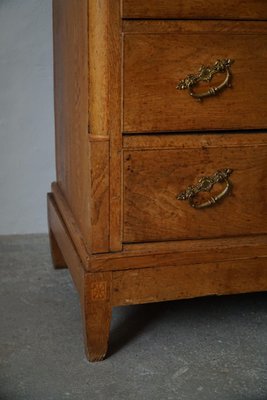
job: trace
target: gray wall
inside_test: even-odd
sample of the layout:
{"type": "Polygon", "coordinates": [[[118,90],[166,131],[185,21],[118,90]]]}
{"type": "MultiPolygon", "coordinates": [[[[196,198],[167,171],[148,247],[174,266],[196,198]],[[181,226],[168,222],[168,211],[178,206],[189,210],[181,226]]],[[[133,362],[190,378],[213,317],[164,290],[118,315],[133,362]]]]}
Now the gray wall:
{"type": "Polygon", "coordinates": [[[51,0],[0,0],[0,234],[7,234],[38,233],[47,231],[46,212],[46,194],[55,175],[54,168],[54,131],[52,85],[52,41],[51,0]]]}

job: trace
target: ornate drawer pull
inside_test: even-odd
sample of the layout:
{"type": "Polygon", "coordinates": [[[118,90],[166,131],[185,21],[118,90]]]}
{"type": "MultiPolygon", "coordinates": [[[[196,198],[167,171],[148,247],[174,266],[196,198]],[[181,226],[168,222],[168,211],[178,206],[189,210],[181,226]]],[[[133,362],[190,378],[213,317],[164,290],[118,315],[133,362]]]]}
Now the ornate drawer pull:
{"type": "Polygon", "coordinates": [[[206,97],[214,96],[224,89],[231,86],[231,74],[230,67],[232,63],[233,65],[234,60],[228,59],[224,59],[220,60],[217,60],[212,67],[208,66],[201,66],[197,75],[190,74],[184,79],[179,81],[178,85],[176,87],[177,89],[182,90],[188,89],[190,96],[197,99],[199,101],[206,97]],[[201,93],[195,93],[194,89],[200,81],[210,82],[214,74],[222,72],[226,72],[226,76],[223,82],[219,85],[215,87],[210,87],[208,91],[201,93]]]}
{"type": "Polygon", "coordinates": [[[213,176],[207,177],[201,177],[198,183],[194,186],[190,186],[184,191],[180,193],[177,197],[178,200],[188,200],[191,206],[198,209],[212,206],[213,205],[225,197],[231,191],[232,185],[228,178],[233,171],[232,169],[223,169],[217,171],[213,176]],[[196,199],[199,192],[210,192],[213,187],[216,183],[223,183],[225,181],[226,185],[222,192],[215,196],[211,196],[209,200],[201,204],[197,204],[196,199]]]}

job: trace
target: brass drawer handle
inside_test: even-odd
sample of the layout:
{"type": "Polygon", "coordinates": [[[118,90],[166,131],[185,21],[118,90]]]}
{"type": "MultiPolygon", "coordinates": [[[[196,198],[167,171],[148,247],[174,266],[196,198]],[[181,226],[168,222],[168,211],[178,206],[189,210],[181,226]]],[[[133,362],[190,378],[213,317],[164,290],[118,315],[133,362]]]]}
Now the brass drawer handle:
{"type": "Polygon", "coordinates": [[[201,177],[196,185],[190,186],[184,191],[180,193],[177,197],[178,200],[188,200],[190,205],[194,208],[199,209],[212,206],[213,205],[224,198],[228,194],[230,193],[232,187],[232,183],[228,179],[233,171],[232,169],[223,169],[217,171],[213,176],[205,177],[201,177]],[[216,183],[223,183],[223,182],[227,183],[222,192],[215,196],[211,196],[209,200],[205,202],[198,204],[196,198],[199,192],[210,192],[213,187],[216,183]]]}
{"type": "Polygon", "coordinates": [[[233,65],[234,60],[228,59],[224,59],[220,60],[218,59],[212,67],[208,66],[201,66],[197,75],[190,74],[184,79],[179,81],[178,85],[175,87],[179,90],[183,90],[188,89],[190,96],[191,96],[199,101],[206,97],[217,95],[219,92],[228,87],[231,87],[231,74],[230,67],[232,63],[233,65]],[[223,73],[221,72],[226,72],[226,76],[223,82],[219,85],[215,87],[210,87],[208,91],[201,93],[195,93],[194,89],[198,84],[198,83],[202,81],[206,82],[210,82],[214,74],[219,73],[223,73]]]}

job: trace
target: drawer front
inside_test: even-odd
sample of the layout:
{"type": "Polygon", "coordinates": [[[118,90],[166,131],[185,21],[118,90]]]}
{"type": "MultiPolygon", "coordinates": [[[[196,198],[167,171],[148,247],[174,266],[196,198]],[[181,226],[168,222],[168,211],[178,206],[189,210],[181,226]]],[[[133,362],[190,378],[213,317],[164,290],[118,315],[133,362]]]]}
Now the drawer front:
{"type": "Polygon", "coordinates": [[[266,0],[218,0],[214,1],[200,0],[145,0],[123,0],[123,18],[138,18],[189,19],[243,19],[258,20],[267,19],[267,7],[266,0]]]}
{"type": "MultiPolygon", "coordinates": [[[[267,134],[261,134],[255,135],[255,143],[250,135],[236,135],[240,144],[224,141],[224,145],[216,144],[216,137],[211,145],[209,139],[204,146],[202,135],[195,136],[193,143],[191,134],[189,141],[193,146],[182,148],[142,149],[125,149],[124,154],[124,242],[137,242],[160,241],[201,238],[216,238],[267,233],[267,134]],[[232,169],[232,173],[228,179],[214,184],[209,193],[200,191],[190,200],[178,200],[177,195],[186,190],[190,185],[197,186],[200,177],[205,176],[214,178],[216,172],[225,168],[232,169]],[[202,208],[194,208],[191,204],[198,206],[217,196],[223,198],[211,206],[202,208]],[[265,143],[259,143],[262,137],[265,143]],[[245,141],[248,136],[250,141],[245,141]],[[228,184],[230,185],[227,193],[228,184]]],[[[188,138],[186,134],[183,138],[185,144],[188,138]]]]}
{"type": "MultiPolygon", "coordinates": [[[[261,26],[264,33],[246,33],[244,24],[240,24],[240,34],[238,23],[232,26],[228,26],[228,32],[214,32],[195,32],[191,34],[174,32],[164,33],[126,33],[124,40],[124,50],[123,103],[124,107],[123,120],[123,131],[130,133],[142,133],[172,131],[259,129],[266,129],[267,79],[267,24],[262,22],[261,26]],[[190,96],[188,90],[180,90],[176,88],[177,84],[189,74],[197,75],[201,65],[212,67],[218,59],[230,59],[234,61],[230,67],[232,88],[225,87],[219,94],[206,98],[200,102],[190,96]]],[[[210,86],[217,87],[226,80],[227,74],[226,69],[225,72],[214,73],[210,83],[200,82],[194,91],[198,93],[206,92],[210,86]]]]}

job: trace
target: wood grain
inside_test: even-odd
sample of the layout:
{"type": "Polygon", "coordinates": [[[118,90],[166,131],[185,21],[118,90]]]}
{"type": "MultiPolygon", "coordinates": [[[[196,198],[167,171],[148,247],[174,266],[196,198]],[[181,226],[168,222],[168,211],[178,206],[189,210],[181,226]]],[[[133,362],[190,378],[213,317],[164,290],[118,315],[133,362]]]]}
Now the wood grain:
{"type": "MultiPolygon", "coordinates": [[[[67,268],[67,266],[62,253],[59,247],[54,234],[51,228],[49,228],[49,239],[51,254],[52,261],[55,269],[67,268]]],[[[50,223],[48,220],[48,225],[50,225],[50,223]]]]}
{"type": "Polygon", "coordinates": [[[122,27],[123,33],[151,33],[155,34],[160,33],[196,34],[200,35],[205,34],[221,33],[227,36],[235,33],[240,34],[262,34],[266,34],[266,21],[245,21],[207,20],[164,20],[156,19],[158,20],[135,20],[122,20],[122,27]]]}
{"type": "Polygon", "coordinates": [[[90,125],[90,134],[98,136],[99,135],[109,135],[109,107],[109,77],[108,54],[108,46],[109,8],[109,2],[105,0],[100,0],[98,1],[88,1],[88,41],[89,45],[88,49],[90,70],[89,71],[89,79],[90,83],[89,90],[89,103],[90,125]]]}
{"type": "Polygon", "coordinates": [[[84,276],[83,287],[81,297],[81,305],[84,331],[85,349],[87,357],[91,361],[99,361],[103,360],[107,352],[112,311],[110,299],[111,293],[110,285],[112,276],[108,273],[100,274],[102,273],[92,274],[86,273],[84,276]]]}
{"type": "Polygon", "coordinates": [[[267,5],[265,0],[216,0],[216,2],[212,2],[204,0],[194,1],[196,0],[184,0],[180,1],[174,0],[122,0],[123,18],[139,18],[146,19],[144,18],[181,19],[235,19],[262,20],[267,19],[267,5]]]}
{"type": "Polygon", "coordinates": [[[90,198],[91,212],[92,236],[91,243],[92,241],[91,250],[92,254],[100,252],[101,253],[109,251],[109,237],[110,233],[109,224],[109,181],[110,177],[109,162],[109,141],[92,140],[91,136],[89,152],[91,168],[90,169],[91,176],[90,179],[91,184],[90,193],[90,198]]]}
{"type": "Polygon", "coordinates": [[[237,132],[226,132],[222,134],[218,132],[206,133],[201,132],[196,134],[158,134],[136,135],[124,135],[123,140],[123,145],[124,149],[143,149],[178,149],[189,148],[193,149],[197,148],[216,147],[241,147],[239,146],[246,147],[253,145],[262,146],[267,146],[267,132],[265,131],[260,132],[254,131],[247,133],[241,131],[237,132]]]}
{"type": "Polygon", "coordinates": [[[68,234],[71,238],[78,253],[86,269],[90,264],[90,254],[87,249],[85,239],[81,232],[77,223],[70,208],[57,183],[53,181],[52,185],[52,189],[53,197],[58,209],[60,210],[60,215],[64,222],[68,230],[68,234]]]}
{"type": "Polygon", "coordinates": [[[84,270],[83,265],[75,247],[68,233],[67,229],[61,216],[58,208],[55,202],[52,194],[48,194],[47,200],[48,210],[48,216],[49,228],[53,233],[62,254],[64,254],[64,258],[71,274],[72,278],[79,293],[81,293],[82,289],[83,281],[84,270]]]}
{"type": "Polygon", "coordinates": [[[220,239],[204,239],[177,241],[134,244],[125,244],[122,252],[118,253],[98,255],[93,256],[91,262],[91,271],[113,271],[148,268],[159,267],[178,267],[181,265],[213,263],[232,260],[244,260],[263,257],[267,257],[267,235],[258,235],[256,236],[250,236],[220,239]]]}
{"type": "MultiPolygon", "coordinates": [[[[173,0],[53,0],[56,145],[57,182],[52,185],[53,194],[48,194],[48,216],[52,255],[56,266],[67,264],[80,297],[86,352],[89,361],[103,360],[107,352],[111,317],[113,306],[186,298],[216,294],[231,294],[267,290],[267,175],[266,171],[267,149],[266,119],[267,85],[266,59],[267,55],[267,4],[265,0],[177,1],[173,0]],[[186,93],[176,91],[176,83],[188,74],[196,72],[201,64],[211,64],[219,58],[233,58],[233,89],[198,104],[186,93]],[[176,200],[175,196],[202,175],[212,175],[220,168],[232,168],[233,192],[213,209],[193,210],[187,203],[176,200]]],[[[217,84],[224,77],[216,75],[211,83],[217,84]]]]}
{"type": "Polygon", "coordinates": [[[120,0],[113,0],[109,2],[110,7],[109,12],[109,42],[108,40],[109,55],[108,59],[110,83],[109,112],[110,150],[110,251],[121,251],[122,247],[122,209],[123,205],[122,176],[122,94],[122,33],[120,9],[120,0]]]}
{"type": "Polygon", "coordinates": [[[90,241],[91,237],[90,210],[88,199],[90,194],[89,175],[88,136],[87,138],[89,121],[88,116],[88,48],[87,25],[87,0],[53,0],[54,57],[55,111],[56,146],[56,157],[57,183],[72,213],[89,251],[91,246],[90,241]]]}
{"type": "Polygon", "coordinates": [[[111,4],[107,0],[95,1],[54,0],[54,42],[55,64],[55,91],[57,182],[65,202],[72,213],[75,224],[82,235],[88,253],[107,252],[111,249],[117,251],[121,249],[121,191],[121,137],[120,64],[119,60],[121,48],[120,35],[120,15],[119,0],[111,4]]]}
{"type": "MultiPolygon", "coordinates": [[[[267,55],[267,34],[240,33],[236,29],[232,34],[219,32],[195,34],[165,33],[145,34],[125,34],[124,45],[124,88],[123,92],[124,106],[123,129],[125,133],[139,133],[183,131],[194,131],[252,129],[264,129],[266,125],[267,77],[265,62],[267,55]],[[189,73],[196,74],[201,65],[213,65],[216,59],[232,58],[235,63],[231,66],[233,87],[226,89],[219,95],[205,99],[201,104],[189,96],[188,90],[182,91],[175,89],[178,81],[185,78],[189,73]]],[[[211,83],[214,87],[224,80],[225,74],[216,74],[213,78],[211,83]]],[[[209,85],[202,85],[202,91],[206,91],[209,85]]]]}
{"type": "MultiPolygon", "coordinates": [[[[267,146],[259,146],[251,144],[243,147],[239,136],[240,147],[221,146],[217,147],[202,147],[191,149],[141,150],[125,151],[124,158],[125,199],[124,206],[124,242],[141,242],[201,238],[228,237],[266,233],[267,223],[266,217],[267,191],[267,176],[266,172],[267,146]],[[191,207],[187,201],[179,201],[175,197],[190,185],[195,185],[201,176],[212,176],[218,169],[231,168],[233,172],[230,178],[233,186],[232,193],[220,203],[212,207],[199,210],[191,207]]],[[[211,193],[219,193],[225,185],[216,185],[211,193]]],[[[194,136],[197,144],[198,137],[194,136]]]]}
{"type": "Polygon", "coordinates": [[[83,324],[86,355],[90,361],[98,361],[103,359],[107,351],[109,335],[109,331],[111,318],[111,305],[110,301],[111,291],[110,287],[112,278],[111,273],[98,273],[92,274],[85,272],[83,265],[75,247],[72,242],[53,197],[50,193],[48,196],[48,214],[49,228],[53,233],[61,252],[63,253],[73,280],[80,296],[83,324]]]}
{"type": "MultiPolygon", "coordinates": [[[[92,234],[94,247],[93,252],[114,251],[119,251],[122,247],[121,216],[121,194],[122,190],[121,179],[121,151],[122,145],[121,126],[121,31],[120,0],[106,1],[108,0],[102,0],[98,1],[89,1],[89,50],[90,72],[89,109],[91,122],[90,133],[94,137],[107,135],[110,139],[109,144],[109,149],[103,149],[102,155],[98,150],[91,153],[96,162],[92,167],[92,172],[97,164],[97,157],[100,157],[99,165],[106,164],[105,169],[110,165],[110,169],[107,175],[105,192],[109,199],[110,206],[108,211],[106,202],[103,208],[97,197],[92,199],[94,209],[98,206],[98,212],[103,211],[100,226],[92,234]]],[[[92,219],[95,220],[95,212],[92,219]]]]}
{"type": "Polygon", "coordinates": [[[156,267],[150,269],[132,270],[113,273],[113,289],[112,306],[153,302],[213,295],[244,293],[267,290],[267,258],[258,259],[243,261],[232,261],[219,263],[190,265],[164,268],[156,267]]]}

